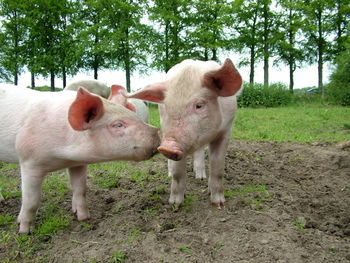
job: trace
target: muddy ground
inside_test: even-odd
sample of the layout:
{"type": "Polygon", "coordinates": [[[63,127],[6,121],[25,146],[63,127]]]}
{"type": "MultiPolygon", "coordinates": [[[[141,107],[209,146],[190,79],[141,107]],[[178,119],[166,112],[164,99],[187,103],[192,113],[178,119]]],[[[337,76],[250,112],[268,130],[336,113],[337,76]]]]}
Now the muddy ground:
{"type": "MultiPolygon", "coordinates": [[[[330,145],[317,145],[290,143],[262,142],[231,141],[227,155],[225,172],[226,208],[220,211],[210,205],[206,180],[196,180],[193,175],[192,166],[189,159],[186,204],[176,211],[166,203],[169,196],[170,181],[166,175],[166,160],[161,156],[157,156],[147,163],[135,163],[138,169],[145,170],[151,177],[141,183],[124,176],[116,188],[101,189],[89,180],[88,200],[92,218],[85,225],[74,220],[67,229],[59,231],[57,235],[42,241],[47,243],[46,247],[35,252],[35,256],[45,258],[50,262],[188,262],[237,262],[244,263],[263,262],[293,263],[350,262],[350,152],[330,145]]],[[[18,200],[12,202],[11,210],[6,212],[16,214],[20,209],[18,200]]],[[[70,208],[70,192],[62,204],[68,212],[70,208]]]]}

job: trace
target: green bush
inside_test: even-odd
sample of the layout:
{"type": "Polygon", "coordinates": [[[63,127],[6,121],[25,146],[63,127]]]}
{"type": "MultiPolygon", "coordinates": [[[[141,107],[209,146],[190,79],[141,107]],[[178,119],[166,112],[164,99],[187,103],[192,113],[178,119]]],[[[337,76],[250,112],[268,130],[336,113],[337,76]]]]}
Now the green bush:
{"type": "Polygon", "coordinates": [[[350,69],[350,43],[346,50],[340,54],[337,60],[337,64],[334,72],[331,74],[330,79],[331,80],[328,86],[329,95],[333,101],[337,104],[345,106],[350,106],[350,73],[349,75],[350,69]]]}
{"type": "Polygon", "coordinates": [[[286,85],[281,83],[275,83],[270,85],[266,87],[262,84],[251,84],[245,83],[243,89],[242,93],[238,97],[238,105],[241,107],[274,107],[288,105],[292,99],[292,95],[289,91],[286,85]]]}

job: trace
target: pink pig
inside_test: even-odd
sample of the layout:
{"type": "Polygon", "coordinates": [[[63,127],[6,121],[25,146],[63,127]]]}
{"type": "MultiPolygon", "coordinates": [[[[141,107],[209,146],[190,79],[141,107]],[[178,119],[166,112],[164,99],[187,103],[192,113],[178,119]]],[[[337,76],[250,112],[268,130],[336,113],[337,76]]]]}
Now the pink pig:
{"type": "Polygon", "coordinates": [[[41,92],[14,86],[8,86],[0,84],[0,161],[20,163],[22,186],[22,206],[18,218],[19,226],[19,233],[28,233],[39,205],[41,197],[41,186],[44,175],[50,172],[65,168],[69,169],[70,179],[73,194],[72,203],[73,212],[77,213],[78,220],[84,220],[90,217],[86,200],[86,176],[87,164],[92,163],[116,160],[132,160],[139,161],[148,159],[154,155],[159,144],[158,129],[145,124],[132,112],[128,110],[123,106],[108,101],[81,88],[77,91],[49,92],[41,92]]]}
{"type": "Polygon", "coordinates": [[[129,98],[137,98],[154,102],[160,103],[159,107],[162,131],[162,139],[158,151],[168,158],[168,172],[172,179],[171,190],[169,202],[178,206],[184,199],[186,172],[186,156],[194,153],[194,170],[197,178],[205,178],[204,154],[205,146],[209,143],[210,157],[210,174],[208,184],[212,203],[219,208],[224,207],[223,176],[225,158],[233,121],[237,107],[235,94],[239,91],[242,85],[242,78],[230,59],[226,59],[225,63],[221,66],[213,61],[202,61],[186,60],[176,65],[170,69],[164,82],[152,84],[140,91],[130,95],[129,98]]]}

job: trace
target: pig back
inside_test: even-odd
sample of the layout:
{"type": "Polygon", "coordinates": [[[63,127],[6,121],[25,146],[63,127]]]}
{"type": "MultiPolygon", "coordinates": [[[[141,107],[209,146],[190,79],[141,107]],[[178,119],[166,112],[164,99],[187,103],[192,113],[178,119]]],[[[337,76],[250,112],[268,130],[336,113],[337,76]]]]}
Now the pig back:
{"type": "Polygon", "coordinates": [[[137,99],[128,99],[128,101],[134,105],[136,109],[136,113],[137,115],[143,122],[148,123],[149,121],[149,111],[148,107],[145,103],[144,101],[137,99]]]}
{"type": "Polygon", "coordinates": [[[0,160],[8,162],[18,162],[18,159],[15,148],[16,137],[20,128],[22,127],[27,115],[28,110],[33,102],[37,100],[39,96],[34,96],[40,93],[28,89],[19,87],[12,85],[7,85],[1,84],[0,87],[0,156],[0,160]]]}
{"type": "Polygon", "coordinates": [[[110,89],[108,86],[101,82],[96,80],[80,80],[71,83],[67,86],[66,86],[64,90],[70,90],[77,91],[79,87],[82,87],[89,91],[102,97],[106,99],[109,97],[110,93],[110,89]]]}

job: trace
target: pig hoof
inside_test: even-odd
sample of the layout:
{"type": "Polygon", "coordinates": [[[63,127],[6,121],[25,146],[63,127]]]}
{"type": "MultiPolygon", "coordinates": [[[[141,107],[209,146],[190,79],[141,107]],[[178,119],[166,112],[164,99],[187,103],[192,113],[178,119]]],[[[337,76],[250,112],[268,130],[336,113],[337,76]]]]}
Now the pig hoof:
{"type": "Polygon", "coordinates": [[[195,171],[195,178],[197,179],[201,179],[202,180],[206,178],[206,174],[205,171],[195,171]]]}
{"type": "Polygon", "coordinates": [[[90,216],[89,212],[81,213],[78,212],[77,215],[77,220],[80,221],[85,221],[89,219],[90,217],[90,216]]]}
{"type": "Polygon", "coordinates": [[[220,202],[218,203],[212,203],[213,207],[214,207],[220,210],[225,208],[224,202],[220,202]]]}
{"type": "Polygon", "coordinates": [[[30,223],[28,222],[20,222],[19,225],[19,229],[18,233],[21,234],[30,234],[30,223]]]}
{"type": "Polygon", "coordinates": [[[218,208],[219,209],[224,208],[225,199],[223,194],[216,193],[218,194],[215,195],[211,194],[211,202],[213,205],[214,206],[218,208]]]}
{"type": "Polygon", "coordinates": [[[182,202],[183,202],[184,198],[182,195],[170,195],[169,202],[170,205],[174,205],[178,207],[179,207],[182,202]]]}

